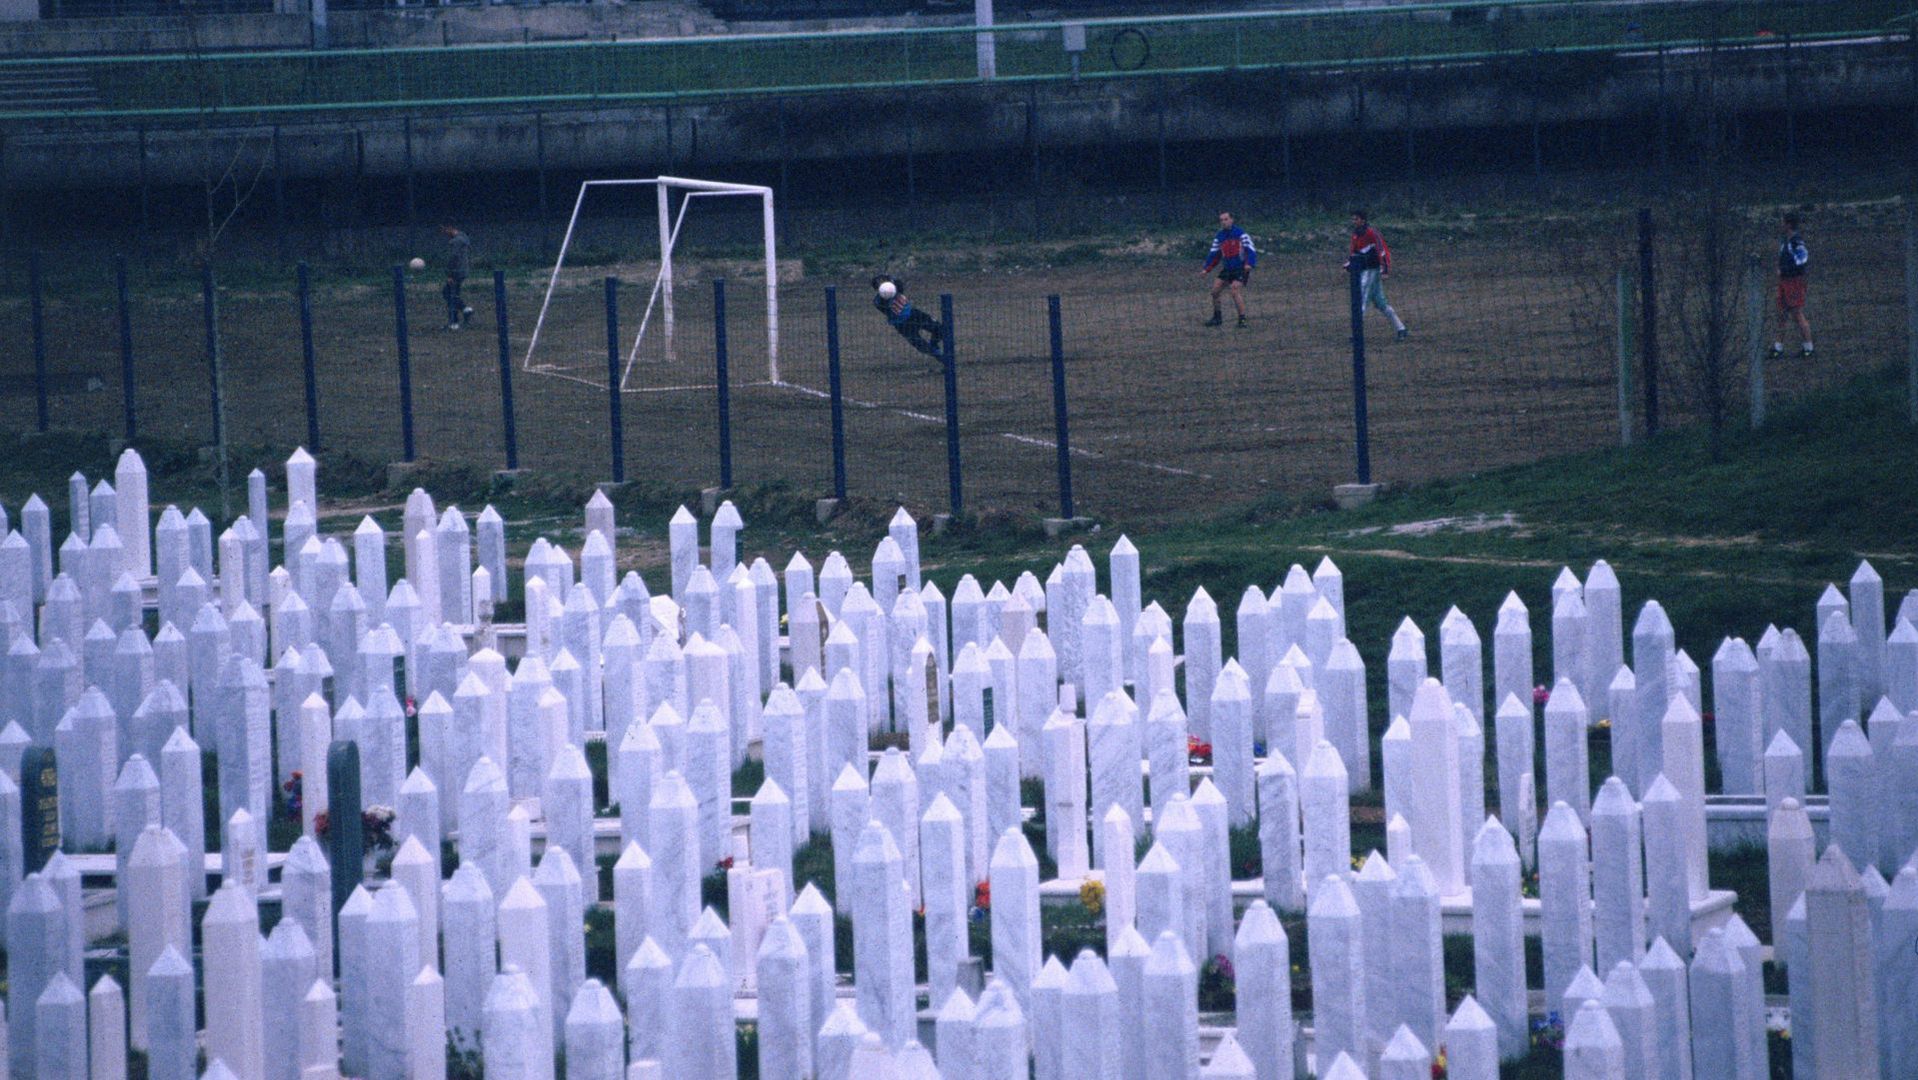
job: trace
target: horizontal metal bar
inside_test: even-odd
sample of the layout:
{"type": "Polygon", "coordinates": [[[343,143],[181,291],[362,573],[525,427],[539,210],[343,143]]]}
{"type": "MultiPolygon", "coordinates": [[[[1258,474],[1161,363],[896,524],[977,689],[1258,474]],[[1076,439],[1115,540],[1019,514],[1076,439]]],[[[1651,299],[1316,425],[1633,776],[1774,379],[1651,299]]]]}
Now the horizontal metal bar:
{"type": "MultiPolygon", "coordinates": [[[[684,49],[736,45],[889,40],[972,36],[984,33],[1000,36],[1062,30],[1070,24],[1090,29],[1127,28],[1146,30],[1158,27],[1329,19],[1342,22],[1367,23],[1397,16],[1450,15],[1459,10],[1539,11],[1565,9],[1555,19],[1588,18],[1598,6],[1611,13],[1635,9],[1684,11],[1688,0],[1643,0],[1634,4],[1594,4],[1589,0],[1473,0],[1470,4],[1425,2],[1392,4],[1361,8],[1321,7],[1235,12],[1000,23],[985,30],[971,25],[638,38],[616,41],[501,42],[391,48],[375,47],[154,54],[129,54],[74,57],[12,57],[0,59],[0,72],[8,68],[175,63],[200,66],[212,63],[315,60],[330,61],[364,58],[396,59],[521,52],[608,49],[684,49]]],[[[1833,3],[1791,2],[1766,7],[1814,11],[1828,9],[1833,3]]],[[[1906,13],[1891,20],[1909,19],[1916,13],[1906,13]]]]}

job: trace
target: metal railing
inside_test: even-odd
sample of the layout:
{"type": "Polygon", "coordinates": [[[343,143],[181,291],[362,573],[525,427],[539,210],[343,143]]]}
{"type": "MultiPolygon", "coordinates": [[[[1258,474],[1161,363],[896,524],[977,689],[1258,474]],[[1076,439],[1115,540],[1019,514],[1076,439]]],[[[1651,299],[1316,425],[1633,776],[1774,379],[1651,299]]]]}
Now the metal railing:
{"type": "Polygon", "coordinates": [[[713,36],[626,41],[0,60],[0,83],[12,70],[79,77],[94,90],[82,100],[49,104],[0,96],[0,121],[191,117],[215,113],[254,118],[315,112],[566,105],[950,84],[980,81],[980,41],[990,38],[998,82],[1418,63],[1473,62],[1515,56],[1618,53],[1719,43],[1813,42],[1876,35],[1910,12],[1912,0],[1747,0],[1743,2],[1600,4],[1531,0],[1487,0],[1467,6],[1437,4],[1010,24],[984,32],[969,27],[713,36]]]}

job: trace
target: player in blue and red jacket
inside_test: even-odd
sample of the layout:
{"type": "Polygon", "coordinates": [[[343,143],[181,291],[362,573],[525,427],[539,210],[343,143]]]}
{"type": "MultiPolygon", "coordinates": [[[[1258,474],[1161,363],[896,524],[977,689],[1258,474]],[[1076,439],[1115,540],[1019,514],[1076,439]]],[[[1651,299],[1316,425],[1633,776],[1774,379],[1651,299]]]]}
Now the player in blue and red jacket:
{"type": "Polygon", "coordinates": [[[1251,236],[1236,225],[1232,213],[1221,212],[1218,219],[1220,226],[1211,243],[1208,255],[1200,271],[1201,276],[1218,267],[1218,274],[1210,289],[1213,313],[1205,325],[1215,327],[1222,326],[1221,293],[1229,288],[1237,313],[1237,325],[1242,328],[1247,326],[1243,291],[1257,262],[1257,252],[1251,236]]]}

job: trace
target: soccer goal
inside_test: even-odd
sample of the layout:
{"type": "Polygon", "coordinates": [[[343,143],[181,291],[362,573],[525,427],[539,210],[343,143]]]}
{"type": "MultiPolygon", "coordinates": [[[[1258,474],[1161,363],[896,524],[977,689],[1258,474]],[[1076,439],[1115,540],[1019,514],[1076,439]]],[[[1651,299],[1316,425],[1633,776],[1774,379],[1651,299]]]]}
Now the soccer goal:
{"type": "MultiPolygon", "coordinates": [[[[700,215],[693,207],[703,200],[758,199],[765,282],[764,345],[767,383],[781,385],[778,351],[778,287],[773,190],[765,186],[665,176],[648,178],[586,180],[581,184],[522,363],[523,371],[574,379],[604,386],[609,373],[603,330],[598,336],[599,348],[593,348],[594,335],[573,324],[594,321],[584,312],[599,309],[568,294],[591,291],[567,274],[567,259],[581,233],[589,193],[652,187],[656,194],[658,261],[642,305],[635,311],[636,294],[623,298],[618,321],[630,334],[630,346],[622,340],[624,358],[619,377],[620,390],[632,392],[711,388],[712,355],[682,355],[689,340],[675,316],[675,259],[690,212],[696,223],[700,215]],[[636,379],[635,368],[656,364],[671,365],[662,379],[649,370],[636,379]]],[[[753,350],[741,350],[740,361],[751,362],[753,350]]],[[[711,342],[709,333],[692,337],[694,343],[711,342]]]]}

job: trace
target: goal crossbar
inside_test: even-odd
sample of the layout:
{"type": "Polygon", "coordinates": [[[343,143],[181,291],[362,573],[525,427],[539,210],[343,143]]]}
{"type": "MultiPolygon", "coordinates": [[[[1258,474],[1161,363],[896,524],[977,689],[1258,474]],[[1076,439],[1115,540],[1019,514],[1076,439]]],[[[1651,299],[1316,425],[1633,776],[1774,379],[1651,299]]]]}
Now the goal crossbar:
{"type": "Polygon", "coordinates": [[[674,359],[673,251],[689,199],[704,196],[755,196],[761,201],[766,297],[768,381],[781,386],[778,352],[778,300],[773,193],[771,187],[667,176],[587,180],[581,183],[522,363],[523,370],[532,371],[532,360],[589,188],[650,186],[656,188],[661,266],[621,377],[622,391],[657,303],[667,359],[674,359]],[[671,191],[676,188],[688,192],[675,219],[671,209],[671,191]]]}

